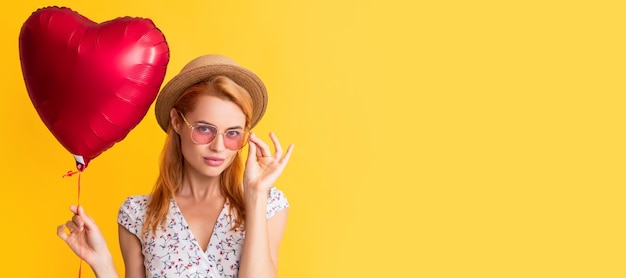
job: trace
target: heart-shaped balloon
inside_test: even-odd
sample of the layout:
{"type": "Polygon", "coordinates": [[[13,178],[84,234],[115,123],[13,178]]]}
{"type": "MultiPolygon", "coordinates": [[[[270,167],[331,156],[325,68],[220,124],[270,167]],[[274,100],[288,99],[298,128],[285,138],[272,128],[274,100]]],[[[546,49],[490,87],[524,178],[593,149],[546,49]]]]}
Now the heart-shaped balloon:
{"type": "Polygon", "coordinates": [[[22,26],[19,41],[19,47],[22,71],[28,93],[33,104],[43,122],[60,143],[75,157],[78,169],[82,171],[90,161],[121,140],[143,119],[157,95],[164,78],[169,60],[169,49],[164,36],[150,19],[122,17],[98,24],[68,8],[48,7],[35,11],[22,26]]]}

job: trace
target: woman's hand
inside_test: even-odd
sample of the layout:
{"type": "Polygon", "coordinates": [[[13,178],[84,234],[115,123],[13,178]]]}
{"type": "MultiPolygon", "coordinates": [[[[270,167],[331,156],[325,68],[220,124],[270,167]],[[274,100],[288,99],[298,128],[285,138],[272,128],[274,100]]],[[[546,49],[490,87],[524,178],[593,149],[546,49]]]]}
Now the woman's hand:
{"type": "Polygon", "coordinates": [[[106,242],[94,220],[88,215],[84,211],[82,207],[71,206],[70,209],[74,214],[71,220],[57,227],[57,235],[71,248],[73,252],[90,265],[98,277],[117,277],[110,252],[108,249],[106,242]],[[115,273],[115,275],[97,275],[100,273],[104,274],[109,273],[115,273]],[[66,228],[69,232],[69,234],[65,232],[66,228]]]}
{"type": "Polygon", "coordinates": [[[244,194],[251,194],[258,193],[267,194],[286,166],[294,147],[291,143],[283,156],[283,149],[274,133],[270,133],[270,137],[273,142],[275,151],[273,155],[268,145],[259,138],[253,132],[249,139],[249,151],[245,169],[243,182],[245,190],[244,194]]]}

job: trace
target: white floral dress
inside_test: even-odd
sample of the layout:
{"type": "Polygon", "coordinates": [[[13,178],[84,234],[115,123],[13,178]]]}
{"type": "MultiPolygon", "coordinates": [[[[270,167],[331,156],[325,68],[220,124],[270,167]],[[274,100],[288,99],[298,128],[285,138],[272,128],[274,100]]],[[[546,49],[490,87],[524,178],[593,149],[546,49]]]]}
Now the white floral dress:
{"type": "MultiPolygon", "coordinates": [[[[204,253],[192,233],[174,199],[171,200],[165,228],[159,227],[155,235],[148,232],[141,234],[142,228],[146,218],[148,195],[128,197],[120,208],[117,222],[138,237],[141,243],[147,277],[168,277],[219,278],[224,277],[233,278],[237,277],[240,257],[245,236],[245,232],[241,227],[231,231],[231,224],[235,223],[229,218],[229,202],[225,203],[218,217],[210,241],[204,253]]],[[[267,205],[266,219],[269,219],[278,212],[290,206],[282,192],[275,188],[271,188],[267,205]]]]}

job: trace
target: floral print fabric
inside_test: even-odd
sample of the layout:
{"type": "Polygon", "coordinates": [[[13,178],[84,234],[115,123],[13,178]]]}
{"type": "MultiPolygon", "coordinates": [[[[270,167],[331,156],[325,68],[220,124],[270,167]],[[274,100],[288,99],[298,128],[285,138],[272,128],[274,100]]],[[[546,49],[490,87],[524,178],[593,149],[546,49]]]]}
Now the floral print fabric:
{"type": "MultiPolygon", "coordinates": [[[[118,223],[138,237],[142,246],[146,276],[154,278],[158,277],[229,278],[237,278],[242,247],[246,232],[241,227],[231,231],[231,223],[234,224],[229,215],[229,205],[228,200],[224,205],[215,224],[211,239],[204,253],[192,233],[174,199],[171,200],[165,227],[159,227],[155,235],[149,232],[141,233],[146,216],[149,195],[129,196],[120,208],[118,216],[118,223]]],[[[270,191],[267,206],[266,218],[269,219],[278,212],[290,206],[282,192],[274,187],[270,191]]]]}

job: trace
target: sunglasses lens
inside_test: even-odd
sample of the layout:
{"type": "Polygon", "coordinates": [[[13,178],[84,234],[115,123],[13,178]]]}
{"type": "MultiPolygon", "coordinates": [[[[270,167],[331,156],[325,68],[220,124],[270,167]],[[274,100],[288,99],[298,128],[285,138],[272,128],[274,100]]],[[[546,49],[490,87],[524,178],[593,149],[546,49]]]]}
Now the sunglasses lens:
{"type": "Polygon", "coordinates": [[[248,132],[244,132],[239,130],[234,130],[232,131],[227,131],[224,135],[224,144],[226,148],[233,150],[238,150],[245,146],[246,142],[247,142],[248,132]]]}
{"type": "Polygon", "coordinates": [[[193,128],[192,133],[192,140],[197,144],[207,144],[214,140],[215,137],[217,133],[217,131],[214,126],[204,125],[198,125],[193,128]]]}

